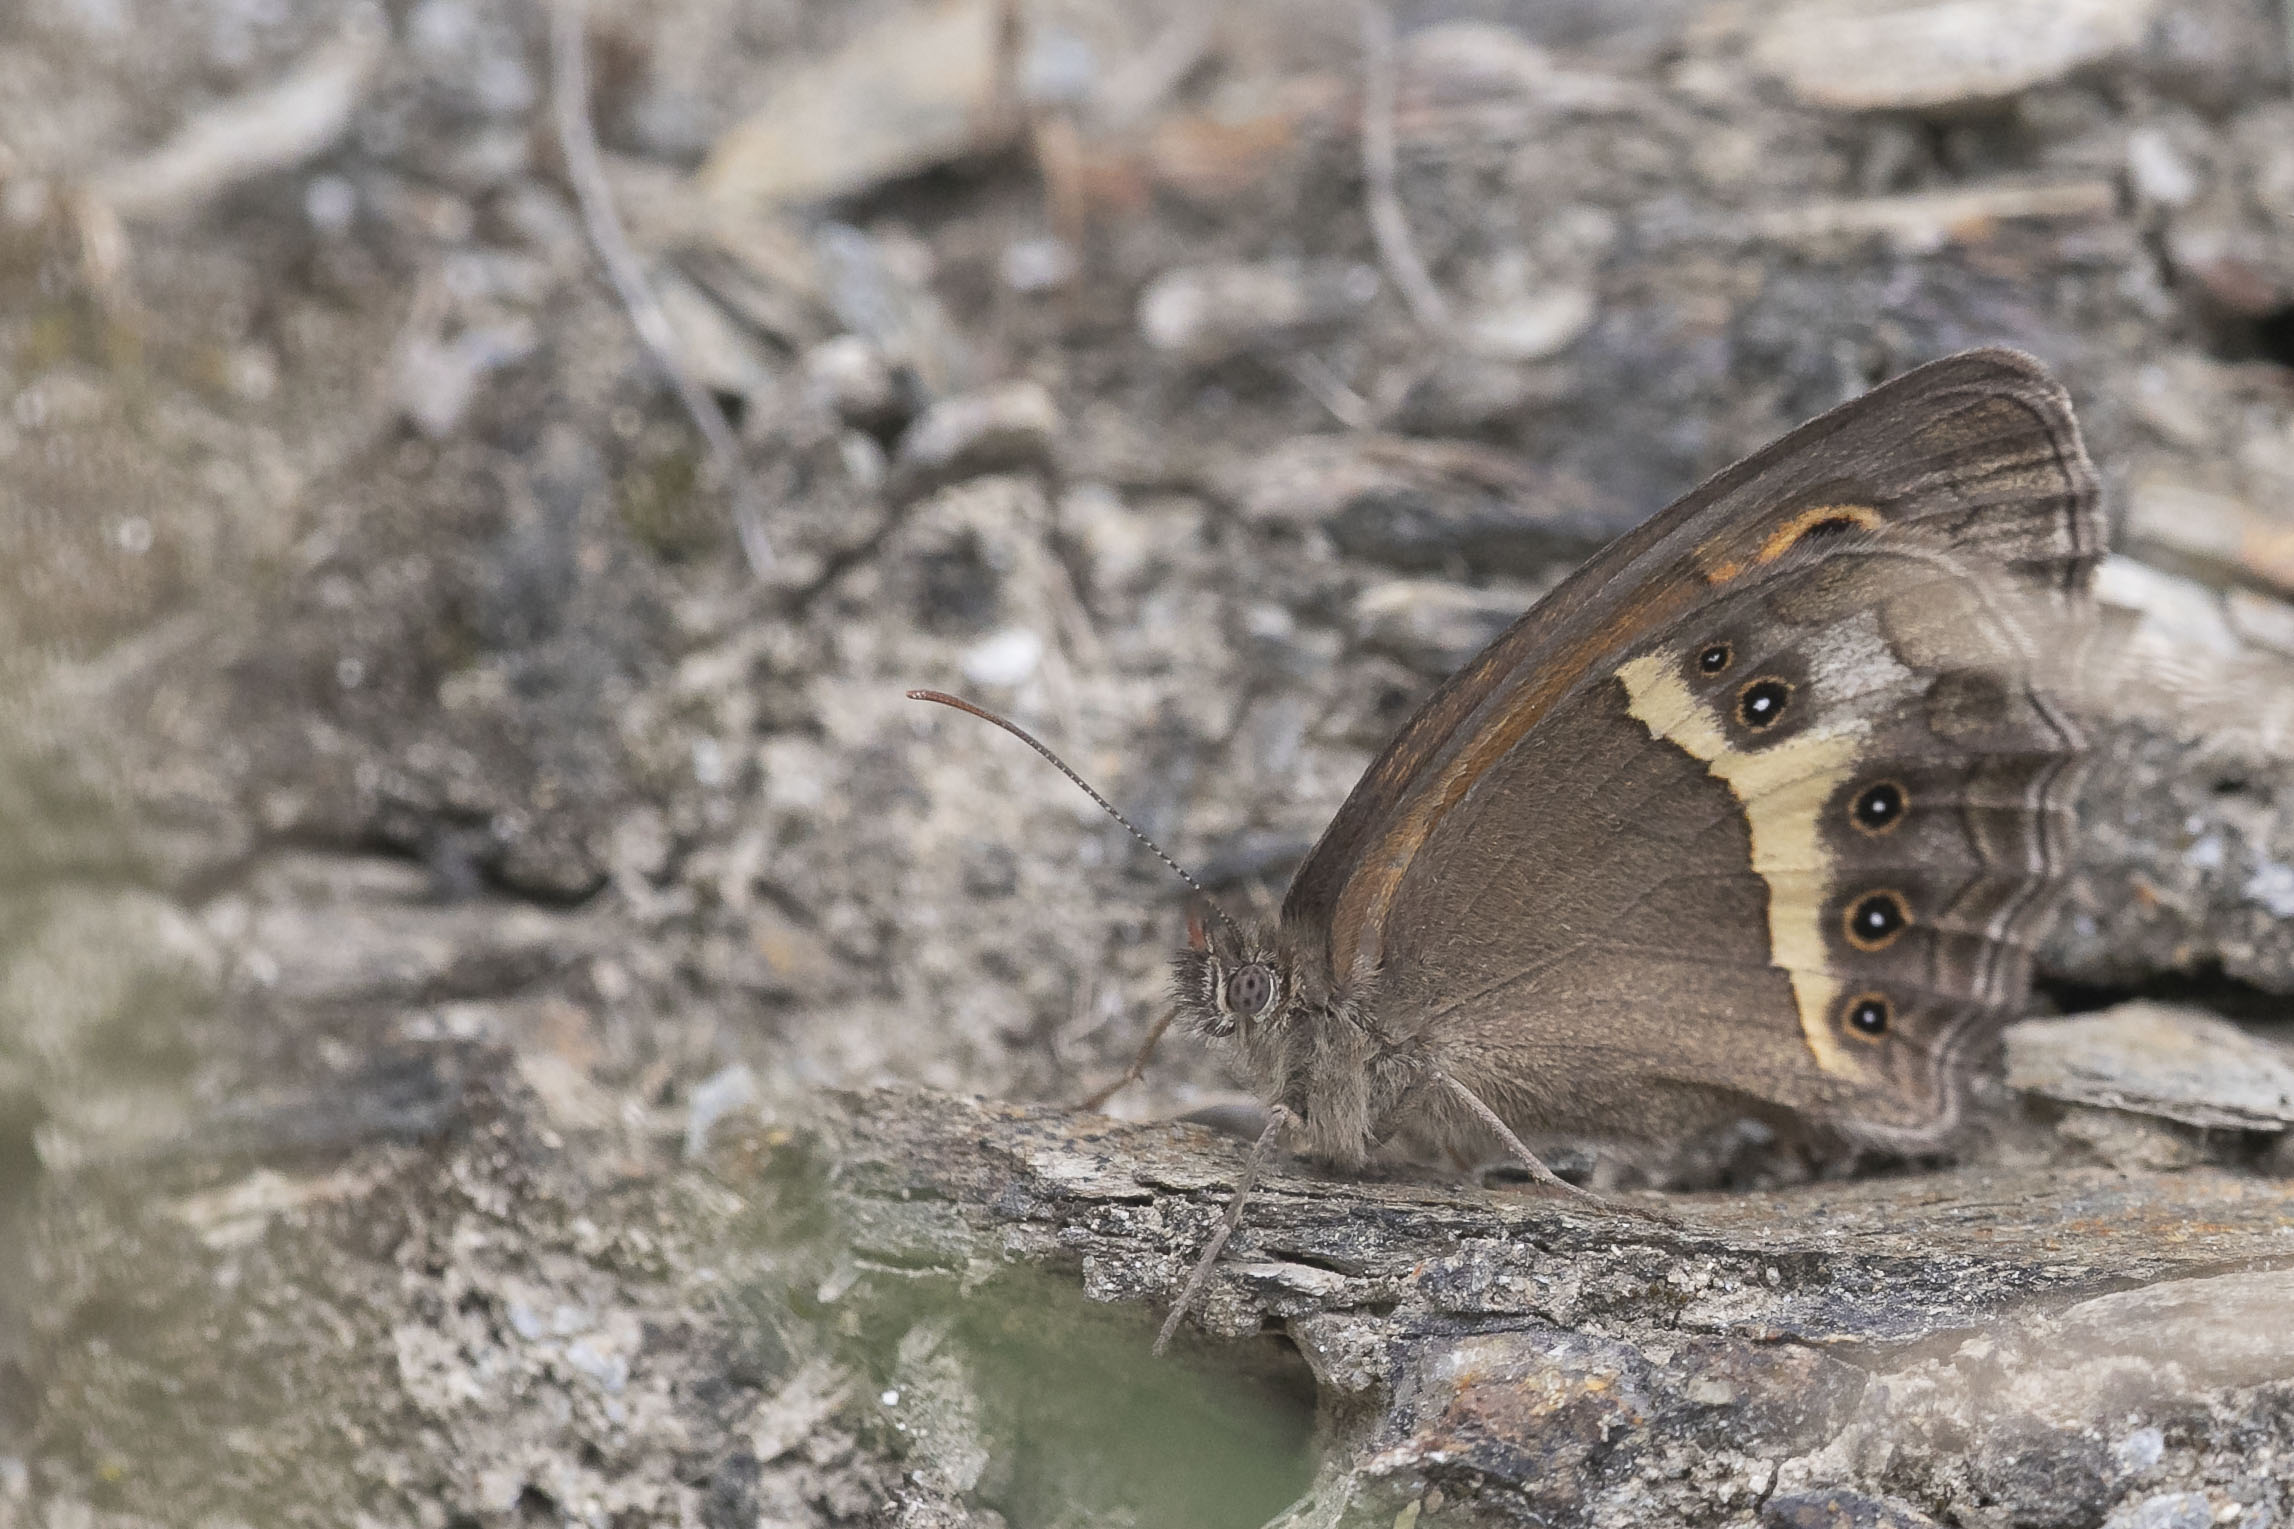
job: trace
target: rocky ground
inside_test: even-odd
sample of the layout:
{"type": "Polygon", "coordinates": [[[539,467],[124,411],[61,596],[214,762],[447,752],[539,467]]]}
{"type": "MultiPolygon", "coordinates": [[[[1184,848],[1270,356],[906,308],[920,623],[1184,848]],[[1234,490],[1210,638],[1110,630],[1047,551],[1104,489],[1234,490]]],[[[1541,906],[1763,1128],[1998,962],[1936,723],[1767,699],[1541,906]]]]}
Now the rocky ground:
{"type": "MultiPolygon", "coordinates": [[[[0,1523],[1233,1524],[1291,1521],[2263,1526],[2294,1513],[2294,1360],[2271,1323],[2286,1299],[2294,876],[2294,34],[2277,0],[1800,0],[1769,6],[1630,0],[1349,5],[597,0],[583,27],[596,178],[553,112],[550,11],[511,0],[274,7],[220,0],[26,0],[0,21],[0,1406],[0,1523]],[[901,699],[914,684],[970,693],[1033,726],[1227,900],[1264,908],[1378,744],[1437,680],[1597,544],[1788,425],[1918,361],[1984,341],[2039,353],[2074,391],[2124,550],[2103,580],[2151,663],[2103,712],[2079,878],[2036,1003],[2101,1029],[2028,1031],[1959,1165],[1817,1165],[1775,1150],[1640,1171],[1698,1184],[1675,1231],[1624,1234],[1511,1192],[1428,1178],[1279,1177],[1178,1359],[1150,1367],[1142,1346],[1236,1159],[1208,1132],[989,1107],[1069,1101],[1116,1073],[1153,1017],[1184,906],[1162,867],[1004,735],[901,699]],[[688,380],[731,429],[714,450],[639,339],[577,192],[607,190],[688,380]]],[[[1113,1109],[1139,1123],[1240,1099],[1214,1062],[1177,1045],[1113,1109]]]]}

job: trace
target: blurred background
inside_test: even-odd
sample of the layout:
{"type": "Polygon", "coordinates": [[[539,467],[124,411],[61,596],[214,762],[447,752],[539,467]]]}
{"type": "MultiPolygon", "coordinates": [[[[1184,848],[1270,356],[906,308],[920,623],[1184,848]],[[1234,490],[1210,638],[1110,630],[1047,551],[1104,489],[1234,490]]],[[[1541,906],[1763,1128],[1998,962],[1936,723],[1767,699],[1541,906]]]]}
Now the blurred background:
{"type": "MultiPolygon", "coordinates": [[[[1231,904],[1264,911],[1381,741],[1432,687],[1592,549],[1788,426],[1920,361],[1985,342],[2038,353],[2073,389],[2126,551],[2106,582],[2175,639],[2271,673],[2294,657],[2294,9],[2276,0],[1462,0],[1368,8],[1306,0],[457,0],[15,0],[0,18],[0,1522],[861,1522],[895,1497],[904,1425],[828,1353],[837,1265],[810,1243],[804,1192],[724,1204],[683,1167],[719,1121],[794,1126],[827,1090],[903,1081],[1022,1102],[1074,1100],[1117,1073],[1157,1012],[1184,905],[1165,870],[1010,738],[900,694],[930,684],[1000,707],[1038,732],[1231,904]]],[[[2284,751],[2178,742],[2103,783],[2094,872],[2050,953],[2046,1001],[2078,1009],[2162,994],[2267,1022],[2294,989],[2294,781],[2284,751]]],[[[1295,1489],[1305,1424],[1294,1375],[1245,1396],[1177,1391],[995,1487],[1013,1522],[1218,1521],[1202,1500],[1137,1505],[1184,1457],[1251,1523],[1295,1489]]],[[[1113,1109],[1147,1119],[1240,1097],[1214,1062],[1179,1043],[1113,1109]]],[[[1060,1399],[1092,1392],[1021,1352],[1012,1370],[1060,1399]]]]}

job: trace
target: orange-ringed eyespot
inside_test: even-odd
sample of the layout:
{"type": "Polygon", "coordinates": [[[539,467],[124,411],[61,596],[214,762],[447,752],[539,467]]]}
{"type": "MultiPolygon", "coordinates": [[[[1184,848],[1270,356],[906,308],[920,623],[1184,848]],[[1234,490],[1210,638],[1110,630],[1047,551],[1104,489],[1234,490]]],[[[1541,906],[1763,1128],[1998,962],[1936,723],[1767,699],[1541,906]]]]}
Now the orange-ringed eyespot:
{"type": "Polygon", "coordinates": [[[1891,1005],[1885,997],[1876,993],[1864,993],[1849,999],[1843,1009],[1843,1019],[1848,1028],[1863,1036],[1876,1038],[1886,1033],[1892,1020],[1891,1005]]]}
{"type": "Polygon", "coordinates": [[[1891,781],[1882,781],[1869,786],[1857,795],[1850,808],[1851,821],[1858,829],[1871,834],[1884,833],[1901,821],[1907,805],[1906,795],[1902,787],[1891,781]]]}
{"type": "Polygon", "coordinates": [[[1910,913],[1902,897],[1893,891],[1876,891],[1863,896],[1848,909],[1845,920],[1845,932],[1850,942],[1862,950],[1876,951],[1889,945],[1910,924],[1910,913]]]}
{"type": "Polygon", "coordinates": [[[1764,730],[1782,717],[1791,694],[1791,686],[1780,679],[1763,678],[1746,685],[1739,696],[1738,713],[1744,725],[1755,730],[1764,730]]]}

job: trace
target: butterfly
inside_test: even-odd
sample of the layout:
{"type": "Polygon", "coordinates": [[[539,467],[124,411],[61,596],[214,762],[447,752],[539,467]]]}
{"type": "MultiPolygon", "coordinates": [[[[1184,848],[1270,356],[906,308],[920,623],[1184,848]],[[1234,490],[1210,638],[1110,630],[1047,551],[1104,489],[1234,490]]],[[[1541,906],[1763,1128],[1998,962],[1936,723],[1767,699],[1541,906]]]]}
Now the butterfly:
{"type": "Polygon", "coordinates": [[[2028,997],[2034,958],[2069,859],[2083,736],[2061,692],[2106,543],[2095,478],[2066,394],[2034,359],[1984,348],[1923,365],[1817,418],[1720,473],[1592,557],[1432,694],[1376,758],[1300,867],[1270,925],[1198,920],[1174,967],[1174,1015],[1236,1057],[1271,1113],[1243,1187],[1275,1138],[1341,1166],[1383,1150],[1484,1160],[1501,1149],[1556,1186],[1522,1136],[1674,1140],[1748,1115],[1902,1152],[1939,1146],[1961,1120],[1971,1077],[2028,997]]]}

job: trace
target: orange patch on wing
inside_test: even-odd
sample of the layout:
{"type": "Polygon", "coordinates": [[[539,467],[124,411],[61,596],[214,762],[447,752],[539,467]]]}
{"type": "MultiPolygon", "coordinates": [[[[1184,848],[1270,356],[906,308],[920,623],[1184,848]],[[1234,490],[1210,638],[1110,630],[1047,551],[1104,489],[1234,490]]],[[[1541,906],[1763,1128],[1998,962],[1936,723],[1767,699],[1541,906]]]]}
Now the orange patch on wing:
{"type": "Polygon", "coordinates": [[[1884,528],[1885,517],[1875,507],[1852,504],[1835,504],[1809,507],[1797,513],[1773,530],[1749,557],[1730,558],[1707,569],[1705,576],[1709,584],[1722,584],[1738,578],[1751,569],[1773,563],[1817,527],[1838,524],[1872,532],[1884,528]]]}

